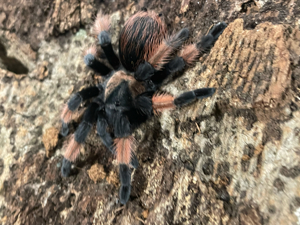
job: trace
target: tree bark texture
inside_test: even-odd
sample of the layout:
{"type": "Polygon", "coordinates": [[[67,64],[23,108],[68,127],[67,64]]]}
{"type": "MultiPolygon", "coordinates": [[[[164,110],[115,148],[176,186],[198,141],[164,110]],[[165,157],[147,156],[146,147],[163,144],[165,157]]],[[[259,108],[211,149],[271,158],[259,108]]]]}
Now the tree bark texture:
{"type": "MultiPolygon", "coordinates": [[[[225,1],[205,0],[134,1],[58,0],[0,0],[0,205],[0,224],[175,224],[300,224],[300,30],[300,1],[234,0],[225,1]],[[93,129],[74,167],[72,176],[64,179],[60,174],[64,138],[59,135],[60,125],[59,114],[71,94],[100,80],[97,75],[85,69],[81,53],[94,40],[89,31],[94,17],[99,9],[111,15],[112,41],[117,51],[118,34],[125,20],[143,6],[162,14],[170,32],[186,27],[190,28],[190,41],[195,42],[208,32],[211,26],[223,20],[229,25],[210,52],[204,55],[194,67],[172,77],[161,90],[176,95],[188,90],[204,87],[214,87],[218,90],[213,97],[151,119],[133,134],[138,142],[136,154],[140,165],[132,174],[132,192],[128,203],[124,207],[118,202],[119,176],[114,157],[105,148],[93,129]]],[[[79,120],[70,125],[72,133],[78,125],[79,120]]]]}

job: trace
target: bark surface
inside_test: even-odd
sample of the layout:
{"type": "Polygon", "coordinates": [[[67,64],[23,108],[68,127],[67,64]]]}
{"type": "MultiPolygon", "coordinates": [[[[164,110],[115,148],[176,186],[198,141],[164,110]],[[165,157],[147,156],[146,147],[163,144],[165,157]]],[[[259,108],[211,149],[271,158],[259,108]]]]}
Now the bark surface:
{"type": "MultiPolygon", "coordinates": [[[[300,30],[300,0],[279,0],[275,1],[261,0],[218,0],[173,0],[141,1],[117,0],[113,1],[79,0],[0,0],[0,188],[0,224],[55,224],[268,224],[300,224],[300,30]],[[190,27],[191,42],[195,42],[208,32],[212,25],[223,20],[228,26],[211,51],[200,59],[194,67],[174,76],[162,89],[176,96],[185,91],[205,87],[214,87],[218,90],[213,97],[172,112],[166,112],[142,125],[134,134],[137,141],[137,155],[140,166],[133,172],[131,197],[125,207],[118,202],[119,179],[118,169],[114,158],[97,137],[95,129],[90,134],[70,177],[64,179],[60,173],[64,139],[59,134],[60,127],[59,114],[71,94],[100,80],[98,76],[85,69],[82,52],[94,40],[89,31],[94,17],[99,9],[111,15],[113,45],[117,49],[118,35],[124,21],[143,6],[162,14],[170,33],[185,27],[190,27]]],[[[71,132],[75,131],[80,119],[71,125],[71,132]]]]}

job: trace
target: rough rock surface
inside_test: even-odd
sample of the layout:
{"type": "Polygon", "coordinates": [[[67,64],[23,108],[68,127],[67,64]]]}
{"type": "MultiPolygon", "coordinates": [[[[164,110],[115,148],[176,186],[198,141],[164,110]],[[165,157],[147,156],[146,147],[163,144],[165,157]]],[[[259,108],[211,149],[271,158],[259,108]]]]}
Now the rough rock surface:
{"type": "MultiPolygon", "coordinates": [[[[137,3],[129,1],[59,0],[0,0],[0,213],[0,224],[194,224],[300,224],[300,30],[300,1],[237,0],[223,1],[208,0],[196,1],[191,0],[143,1],[137,3]],[[163,89],[177,95],[184,91],[205,86],[217,87],[217,93],[211,98],[172,112],[166,112],[142,125],[135,133],[138,144],[137,155],[141,166],[133,172],[132,191],[129,202],[123,207],[118,201],[118,172],[113,156],[104,148],[94,131],[90,134],[70,177],[62,179],[60,172],[64,138],[56,134],[60,127],[59,114],[70,94],[98,81],[98,77],[84,68],[81,51],[93,41],[88,32],[93,17],[99,8],[112,15],[113,41],[116,48],[118,34],[123,22],[143,5],[162,13],[169,30],[178,30],[183,27],[191,27],[191,41],[197,41],[216,22],[225,20],[229,25],[211,51],[192,68],[174,76],[163,89]]],[[[71,132],[77,127],[79,120],[72,123],[71,132]]]]}

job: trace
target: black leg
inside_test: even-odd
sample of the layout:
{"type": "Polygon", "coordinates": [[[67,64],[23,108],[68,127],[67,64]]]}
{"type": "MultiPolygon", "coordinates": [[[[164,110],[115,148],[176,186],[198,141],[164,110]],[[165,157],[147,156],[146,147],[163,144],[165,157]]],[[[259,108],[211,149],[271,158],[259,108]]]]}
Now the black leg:
{"type": "Polygon", "coordinates": [[[202,37],[201,41],[197,43],[197,47],[201,53],[204,53],[210,50],[219,37],[223,32],[227,26],[227,24],[223,22],[220,22],[211,29],[207,35],[202,37]]]}
{"type": "MultiPolygon", "coordinates": [[[[175,56],[177,57],[174,58],[166,64],[165,64],[163,69],[161,71],[157,71],[151,78],[151,80],[155,86],[155,91],[159,88],[167,77],[176,72],[183,70],[185,66],[185,63],[182,57],[175,56]]],[[[149,90],[151,87],[151,82],[149,86],[149,90]]]]}
{"type": "Polygon", "coordinates": [[[131,125],[128,118],[124,113],[119,110],[115,109],[111,109],[108,107],[105,108],[106,116],[107,121],[108,119],[108,123],[113,129],[114,135],[116,138],[120,138],[129,136],[131,133],[131,125]]]}
{"type": "Polygon", "coordinates": [[[154,68],[150,63],[146,62],[142,63],[138,66],[138,67],[134,74],[135,79],[138,81],[142,81],[149,80],[154,74],[156,70],[154,68]]]}
{"type": "Polygon", "coordinates": [[[101,91],[102,93],[102,88],[101,86],[97,87],[98,86],[92,86],[94,87],[89,87],[82,90],[78,92],[73,96],[70,99],[67,104],[68,104],[68,106],[69,110],[74,111],[77,109],[82,102],[94,97],[98,96],[101,91]]]}
{"type": "Polygon", "coordinates": [[[136,169],[139,165],[137,157],[134,153],[132,153],[132,157],[130,165],[134,168],[136,169]]]}
{"type": "Polygon", "coordinates": [[[119,194],[120,196],[120,200],[121,204],[126,204],[129,199],[131,191],[131,172],[129,167],[125,164],[120,164],[119,170],[120,176],[121,185],[119,194]]]}
{"type": "Polygon", "coordinates": [[[206,98],[212,96],[215,92],[215,88],[203,88],[201,89],[197,89],[193,91],[186,92],[182,94],[176,98],[174,100],[174,104],[178,107],[180,107],[188,104],[197,99],[201,99],[206,98]]]}
{"type": "Polygon", "coordinates": [[[79,143],[83,143],[85,140],[95,121],[97,117],[97,112],[99,108],[99,104],[95,102],[92,102],[86,110],[83,117],[83,120],[78,127],[75,133],[75,141],[79,143]]]}
{"type": "Polygon", "coordinates": [[[108,61],[112,67],[116,70],[120,66],[120,62],[119,59],[115,53],[112,47],[111,40],[109,33],[107,31],[103,31],[99,33],[98,37],[99,43],[105,54],[108,61]]]}
{"type": "Polygon", "coordinates": [[[189,30],[186,28],[184,28],[181,30],[176,34],[164,40],[158,47],[155,52],[148,61],[155,69],[156,70],[162,70],[166,63],[168,63],[172,54],[178,50],[178,49],[188,37],[189,35],[189,30]]]}
{"type": "Polygon", "coordinates": [[[66,136],[68,135],[69,131],[68,123],[66,123],[62,121],[62,128],[61,126],[60,134],[65,137],[66,136]]]}
{"type": "Polygon", "coordinates": [[[134,75],[135,79],[139,81],[149,81],[150,79],[159,86],[160,86],[164,79],[172,73],[176,72],[184,68],[184,63],[181,57],[176,57],[170,61],[168,59],[172,53],[180,47],[189,36],[189,30],[186,28],[182,28],[179,32],[165,40],[159,47],[156,52],[149,60],[149,62],[145,62],[139,65],[134,75]]]}
{"type": "Polygon", "coordinates": [[[134,99],[134,105],[137,112],[138,110],[138,113],[146,116],[149,117],[152,115],[152,105],[151,98],[153,94],[154,93],[142,93],[134,99]]]}
{"type": "Polygon", "coordinates": [[[68,177],[70,175],[72,163],[68,160],[64,158],[62,162],[61,173],[63,177],[68,177]]]}
{"type": "MultiPolygon", "coordinates": [[[[208,34],[202,38],[200,42],[195,45],[189,45],[184,47],[181,52],[180,56],[174,58],[166,64],[165,64],[163,69],[158,71],[154,71],[154,75],[151,76],[152,85],[151,81],[147,86],[149,90],[157,90],[162,84],[165,79],[172,74],[179,71],[183,70],[187,66],[191,66],[200,56],[202,54],[210,50],[218,38],[222,33],[227,26],[223,21],[212,28],[208,34]]],[[[175,36],[174,40],[185,40],[188,36],[188,32],[183,29],[175,36]]],[[[177,43],[179,47],[184,42],[172,41],[176,44],[177,43]]],[[[151,71],[149,69],[145,71],[151,71]]]]}
{"type": "Polygon", "coordinates": [[[130,123],[126,115],[121,114],[123,113],[117,112],[115,115],[114,122],[113,127],[114,125],[114,133],[116,137],[125,137],[130,135],[131,131],[130,127],[130,123]]]}
{"type": "Polygon", "coordinates": [[[111,70],[110,68],[109,68],[98,60],[95,56],[89,53],[90,54],[85,55],[84,57],[84,61],[87,66],[92,69],[97,73],[98,73],[103,76],[107,75],[111,70]]]}
{"type": "Polygon", "coordinates": [[[72,115],[78,108],[82,102],[91,98],[98,96],[103,90],[102,86],[92,86],[94,87],[89,87],[82,90],[74,94],[69,100],[66,106],[63,111],[61,116],[62,124],[61,134],[64,136],[65,136],[69,133],[68,124],[72,119],[72,115]]]}
{"type": "Polygon", "coordinates": [[[96,128],[97,128],[97,132],[101,139],[103,144],[114,154],[115,154],[115,149],[113,143],[112,137],[111,136],[107,131],[108,125],[106,120],[102,113],[99,113],[98,116],[96,128]]]}
{"type": "Polygon", "coordinates": [[[97,117],[97,113],[100,107],[104,107],[103,106],[99,106],[99,102],[92,102],[84,113],[83,120],[78,127],[75,133],[71,138],[69,142],[65,152],[61,170],[63,176],[67,177],[70,173],[71,167],[71,162],[74,162],[80,153],[80,148],[82,143],[83,144],[87,137],[91,129],[93,124],[97,117]]]}
{"type": "Polygon", "coordinates": [[[183,42],[187,40],[189,36],[189,32],[188,28],[184,28],[179,31],[179,32],[172,36],[167,40],[168,45],[170,45],[174,48],[177,49],[182,46],[183,42]]]}

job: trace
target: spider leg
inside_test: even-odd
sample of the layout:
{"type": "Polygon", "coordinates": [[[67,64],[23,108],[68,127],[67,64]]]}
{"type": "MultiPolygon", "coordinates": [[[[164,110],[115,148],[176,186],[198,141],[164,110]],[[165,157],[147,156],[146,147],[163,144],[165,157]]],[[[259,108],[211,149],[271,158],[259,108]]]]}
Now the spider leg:
{"type": "Polygon", "coordinates": [[[200,41],[196,44],[191,44],[183,47],[182,51],[181,51],[179,56],[182,57],[187,66],[193,66],[193,65],[197,59],[205,53],[209,51],[214,45],[218,38],[222,33],[227,26],[226,23],[222,22],[216,25],[210,30],[208,34],[202,37],[200,41]]]}
{"type": "Polygon", "coordinates": [[[107,132],[108,124],[102,112],[98,114],[97,124],[96,126],[97,132],[100,137],[103,144],[114,154],[115,154],[115,148],[114,150],[113,140],[110,134],[107,132]]]}
{"type": "Polygon", "coordinates": [[[119,59],[115,53],[112,47],[110,35],[107,31],[101,31],[98,36],[99,43],[105,54],[108,61],[112,67],[116,70],[120,66],[120,62],[119,59]]]}
{"type": "Polygon", "coordinates": [[[112,124],[112,125],[114,132],[115,137],[120,138],[129,136],[131,133],[131,125],[129,121],[127,116],[121,112],[116,110],[110,110],[112,111],[106,110],[107,119],[108,118],[110,118],[112,120],[108,123],[112,124]]]}
{"type": "Polygon", "coordinates": [[[154,91],[156,91],[162,84],[166,78],[172,74],[173,74],[184,69],[186,65],[186,64],[183,58],[178,56],[177,56],[171,60],[166,64],[164,65],[164,69],[161,70],[156,72],[151,78],[153,84],[152,86],[150,81],[149,89],[154,88],[154,91]]]}
{"type": "Polygon", "coordinates": [[[223,32],[227,26],[228,25],[224,22],[220,22],[211,29],[207,35],[202,37],[201,41],[196,44],[200,52],[204,53],[210,50],[219,37],[223,32]]]}
{"type": "Polygon", "coordinates": [[[197,89],[192,91],[186,92],[183,93],[174,99],[174,103],[177,107],[181,107],[190,103],[194,101],[195,100],[200,99],[198,100],[203,99],[212,96],[215,92],[215,88],[200,88],[202,89],[197,89]]]}
{"type": "Polygon", "coordinates": [[[139,165],[139,163],[137,157],[133,152],[132,154],[132,158],[130,164],[135,170],[139,165]]]}
{"type": "Polygon", "coordinates": [[[120,178],[121,184],[119,192],[120,200],[121,204],[125,205],[129,199],[131,191],[131,172],[129,166],[125,164],[120,164],[119,169],[120,178]]]}
{"type": "Polygon", "coordinates": [[[65,136],[67,135],[69,130],[68,127],[68,123],[73,119],[75,111],[77,110],[80,104],[84,101],[94,97],[98,96],[100,92],[104,91],[103,90],[102,86],[93,86],[84,89],[74,94],[69,100],[64,108],[62,114],[61,113],[62,126],[61,133],[64,137],[65,136]]]}
{"type": "Polygon", "coordinates": [[[159,46],[155,53],[148,61],[156,70],[160,70],[163,69],[164,64],[165,64],[169,61],[171,56],[174,52],[174,51],[178,49],[188,37],[189,35],[189,30],[186,28],[184,28],[181,30],[176,34],[164,40],[159,46]]]}
{"type": "MultiPolygon", "coordinates": [[[[104,145],[114,154],[117,152],[113,143],[113,140],[110,134],[107,132],[108,124],[103,114],[98,114],[97,125],[97,132],[101,139],[104,145]]],[[[130,164],[133,168],[137,168],[139,164],[138,165],[138,160],[135,154],[131,152],[132,156],[130,164]]]]}
{"type": "MultiPolygon", "coordinates": [[[[145,92],[139,95],[134,99],[135,113],[138,114],[143,115],[141,116],[146,116],[146,120],[147,119],[151,116],[152,112],[152,107],[151,98],[153,94],[154,93],[149,92],[145,92]]],[[[134,119],[133,117],[130,122],[131,124],[135,121],[134,120],[138,119],[136,114],[134,119]]],[[[132,112],[129,114],[134,114],[134,112],[132,112]]]]}
{"type": "Polygon", "coordinates": [[[104,106],[99,103],[100,102],[92,102],[84,113],[83,120],[79,125],[75,133],[71,136],[70,140],[67,145],[62,165],[61,172],[64,177],[70,176],[69,175],[71,168],[71,162],[74,162],[79,155],[80,154],[80,150],[82,145],[86,139],[97,117],[97,113],[99,109],[100,108],[104,106]]]}
{"type": "Polygon", "coordinates": [[[127,137],[121,138],[116,138],[114,142],[115,142],[116,152],[116,158],[120,166],[119,165],[120,181],[121,183],[119,195],[120,195],[120,200],[121,204],[126,204],[129,198],[131,190],[131,172],[129,166],[130,165],[134,167],[138,167],[138,161],[136,157],[133,153],[135,148],[135,140],[132,135],[127,137]]]}
{"type": "Polygon", "coordinates": [[[116,70],[120,66],[120,62],[112,47],[110,33],[109,35],[110,23],[110,19],[108,15],[106,15],[102,14],[102,11],[99,11],[93,27],[93,32],[97,37],[100,45],[105,54],[108,61],[112,67],[116,70]]]}
{"type": "Polygon", "coordinates": [[[183,47],[179,55],[174,58],[166,64],[165,64],[163,69],[159,71],[154,71],[154,75],[151,75],[151,80],[155,86],[156,91],[162,84],[165,79],[170,75],[176,72],[183,70],[187,66],[193,66],[194,62],[202,55],[211,49],[218,38],[222,33],[227,26],[225,22],[221,22],[213,27],[206,36],[202,36],[201,41],[196,44],[191,44],[183,47]]]}
{"type": "Polygon", "coordinates": [[[168,94],[154,95],[152,98],[152,105],[154,113],[157,114],[164,111],[165,110],[171,109],[175,109],[177,107],[181,107],[187,105],[192,102],[198,99],[201,99],[206,98],[212,96],[215,92],[215,88],[200,88],[202,89],[198,89],[191,91],[185,92],[180,95],[177,97],[168,94]]]}
{"type": "Polygon", "coordinates": [[[98,73],[103,76],[107,75],[111,70],[111,69],[102,63],[97,59],[96,59],[95,55],[89,53],[84,56],[84,62],[88,67],[92,69],[97,73],[98,73]]]}
{"type": "Polygon", "coordinates": [[[170,60],[171,54],[173,54],[175,50],[177,50],[189,36],[189,30],[186,28],[184,28],[181,30],[176,34],[164,40],[158,47],[156,51],[153,55],[148,61],[148,62],[141,63],[138,67],[134,75],[135,79],[139,81],[144,81],[149,79],[153,76],[155,72],[161,70],[166,63],[170,60]]]}

